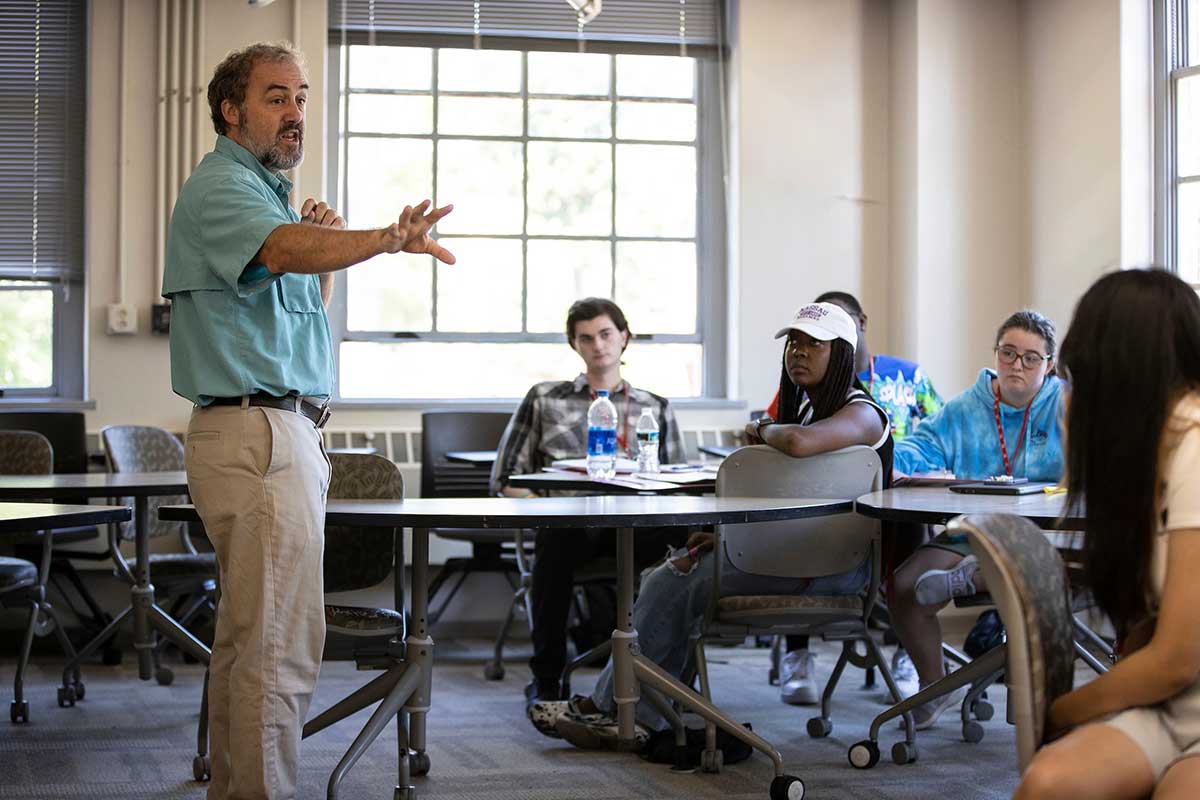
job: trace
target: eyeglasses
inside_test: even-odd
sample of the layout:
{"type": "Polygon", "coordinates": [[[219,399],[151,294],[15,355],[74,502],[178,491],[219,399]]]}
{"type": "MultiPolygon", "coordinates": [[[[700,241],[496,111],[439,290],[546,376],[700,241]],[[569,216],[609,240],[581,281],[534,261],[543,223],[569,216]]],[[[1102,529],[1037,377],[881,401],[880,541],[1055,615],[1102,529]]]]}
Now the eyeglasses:
{"type": "Polygon", "coordinates": [[[1019,358],[1023,364],[1024,368],[1032,370],[1037,368],[1044,361],[1048,361],[1051,357],[1032,351],[1021,353],[1014,349],[1009,347],[996,347],[994,349],[1000,361],[1007,365],[1013,365],[1019,358]]]}

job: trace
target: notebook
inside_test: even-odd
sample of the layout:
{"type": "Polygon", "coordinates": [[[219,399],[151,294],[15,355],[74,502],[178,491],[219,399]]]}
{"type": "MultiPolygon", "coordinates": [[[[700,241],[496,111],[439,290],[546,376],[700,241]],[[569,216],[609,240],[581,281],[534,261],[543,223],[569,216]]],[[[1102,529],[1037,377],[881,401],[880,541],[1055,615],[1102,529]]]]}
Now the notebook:
{"type": "Polygon", "coordinates": [[[1050,482],[999,483],[987,482],[975,482],[953,485],[949,487],[950,491],[960,493],[1008,495],[1025,495],[1039,493],[1043,493],[1046,488],[1056,485],[1050,482]]]}

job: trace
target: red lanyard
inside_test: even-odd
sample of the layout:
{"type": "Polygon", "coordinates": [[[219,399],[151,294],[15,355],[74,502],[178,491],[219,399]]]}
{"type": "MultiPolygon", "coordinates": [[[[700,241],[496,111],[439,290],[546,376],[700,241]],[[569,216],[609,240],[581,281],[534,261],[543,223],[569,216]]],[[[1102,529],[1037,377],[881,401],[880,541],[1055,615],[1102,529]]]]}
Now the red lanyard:
{"type": "Polygon", "coordinates": [[[874,360],[874,356],[871,356],[869,362],[869,373],[868,394],[874,399],[873,390],[873,384],[875,375],[874,360]]]}
{"type": "MultiPolygon", "coordinates": [[[[618,427],[617,442],[620,449],[628,453],[628,423],[630,399],[628,389],[626,393],[624,414],[622,418],[623,424],[618,427]],[[622,434],[620,431],[623,426],[625,432],[622,434]]],[[[599,396],[595,390],[591,390],[591,396],[594,401],[599,396]]],[[[624,384],[618,384],[618,388],[624,384]]],[[[615,393],[616,389],[612,391],[615,393]]]]}
{"type": "MultiPolygon", "coordinates": [[[[1006,443],[1000,413],[1000,394],[997,387],[994,394],[994,414],[1003,462],[1006,475],[1011,477],[1013,473],[1006,447],[1006,443]]],[[[1032,405],[1032,399],[1026,407],[1018,440],[1013,456],[1014,461],[1022,445],[1032,405]]]]}

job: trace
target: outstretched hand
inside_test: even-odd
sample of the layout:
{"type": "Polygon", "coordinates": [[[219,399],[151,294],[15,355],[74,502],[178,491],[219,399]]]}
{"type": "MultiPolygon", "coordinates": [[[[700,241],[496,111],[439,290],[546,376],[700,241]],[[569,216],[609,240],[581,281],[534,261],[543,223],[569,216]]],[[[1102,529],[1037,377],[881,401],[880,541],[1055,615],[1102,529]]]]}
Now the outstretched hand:
{"type": "Polygon", "coordinates": [[[429,236],[429,232],[438,221],[453,210],[453,204],[430,210],[431,201],[427,199],[414,207],[406,206],[399,216],[398,220],[382,230],[384,250],[389,253],[403,252],[422,255],[428,254],[447,264],[454,264],[456,260],[455,256],[429,236]]]}

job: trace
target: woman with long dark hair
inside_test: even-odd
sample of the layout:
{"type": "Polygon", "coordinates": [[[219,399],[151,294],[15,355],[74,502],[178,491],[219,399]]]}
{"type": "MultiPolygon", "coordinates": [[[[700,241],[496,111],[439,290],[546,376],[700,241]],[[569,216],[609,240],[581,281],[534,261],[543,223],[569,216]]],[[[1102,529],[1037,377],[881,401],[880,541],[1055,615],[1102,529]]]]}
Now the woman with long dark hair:
{"type": "Polygon", "coordinates": [[[1195,577],[1200,571],[1200,303],[1195,292],[1179,278],[1160,270],[1129,270],[1103,276],[1080,300],[1060,354],[1060,366],[1070,387],[1066,419],[1068,504],[1085,508],[1084,570],[1097,605],[1113,621],[1123,655],[1110,671],[1053,702],[1048,717],[1051,732],[1072,731],[1037,754],[1016,793],[1020,800],[1071,795],[1090,798],[1195,798],[1200,790],[1200,748],[1200,582],[1195,577]]]}
{"type": "MultiPolygon", "coordinates": [[[[781,411],[779,421],[764,418],[751,423],[746,433],[753,443],[764,443],[792,456],[803,457],[856,445],[870,446],[879,453],[886,482],[892,471],[892,442],[886,413],[870,399],[854,376],[854,349],[857,338],[856,326],[844,310],[827,302],[804,305],[775,338],[787,337],[781,379],[781,411]]],[[[688,541],[687,552],[675,555],[643,579],[633,614],[642,653],[677,677],[683,672],[689,655],[689,637],[703,617],[711,593],[714,573],[712,549],[713,534],[696,532],[688,541]]],[[[612,748],[617,744],[611,661],[600,677],[591,697],[577,696],[567,701],[538,703],[530,712],[530,720],[544,735],[561,736],[581,748],[612,748]]],[[[863,591],[869,579],[869,561],[843,574],[807,579],[772,578],[742,573],[727,560],[722,565],[722,589],[732,594],[789,594],[852,595],[863,591]]],[[[637,704],[638,736],[643,739],[664,723],[648,700],[637,704]]]]}

